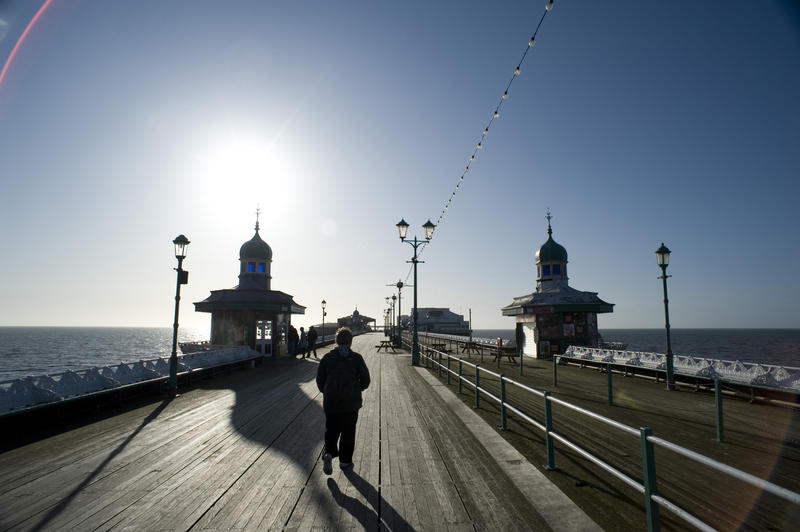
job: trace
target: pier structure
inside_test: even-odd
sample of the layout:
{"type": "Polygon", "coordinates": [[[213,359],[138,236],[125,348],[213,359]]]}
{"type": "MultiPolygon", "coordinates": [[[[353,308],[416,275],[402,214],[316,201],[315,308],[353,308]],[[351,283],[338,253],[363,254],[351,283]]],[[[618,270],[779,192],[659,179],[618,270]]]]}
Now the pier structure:
{"type": "Polygon", "coordinates": [[[570,345],[589,346],[599,345],[600,339],[596,314],[613,312],[614,305],[601,300],[596,292],[580,291],[569,286],[567,272],[568,255],[566,249],[552,238],[551,216],[549,210],[546,216],[548,239],[536,252],[537,284],[533,293],[513,298],[513,302],[501,310],[503,315],[514,317],[516,321],[516,343],[523,355],[546,359],[562,354],[570,345]]]}
{"type": "Polygon", "coordinates": [[[337,318],[337,327],[349,327],[353,333],[360,333],[371,330],[377,319],[361,314],[356,307],[351,315],[337,318]]]}
{"type": "Polygon", "coordinates": [[[241,246],[239,254],[240,269],[238,285],[230,289],[212,290],[210,296],[202,301],[194,303],[196,312],[211,312],[211,326],[210,343],[215,346],[246,345],[260,352],[277,356],[281,354],[281,347],[291,321],[291,314],[305,314],[305,307],[296,303],[291,295],[271,289],[271,273],[272,251],[270,247],[259,235],[259,223],[257,218],[254,236],[241,246]]]}

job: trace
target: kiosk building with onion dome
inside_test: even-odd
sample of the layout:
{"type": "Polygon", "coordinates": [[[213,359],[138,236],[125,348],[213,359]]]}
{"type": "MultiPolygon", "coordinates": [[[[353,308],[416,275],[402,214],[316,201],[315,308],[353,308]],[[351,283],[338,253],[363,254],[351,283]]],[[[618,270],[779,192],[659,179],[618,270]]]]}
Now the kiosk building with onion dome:
{"type": "Polygon", "coordinates": [[[614,305],[601,300],[595,292],[579,291],[568,285],[567,268],[567,250],[552,238],[551,217],[549,211],[546,216],[548,223],[548,239],[539,249],[536,254],[537,282],[535,291],[531,294],[515,297],[512,303],[502,309],[502,315],[516,318],[516,342],[523,355],[549,359],[554,355],[563,354],[570,345],[596,346],[602,341],[598,331],[597,314],[613,312],[614,305]]]}
{"type": "Polygon", "coordinates": [[[214,346],[246,345],[263,353],[278,356],[285,350],[285,340],[292,314],[305,314],[305,307],[296,303],[291,295],[271,289],[271,273],[272,251],[269,245],[260,238],[258,218],[255,227],[255,235],[241,246],[239,254],[240,269],[238,285],[232,288],[212,291],[210,296],[202,301],[194,303],[196,312],[211,312],[211,328],[210,343],[214,346]]]}

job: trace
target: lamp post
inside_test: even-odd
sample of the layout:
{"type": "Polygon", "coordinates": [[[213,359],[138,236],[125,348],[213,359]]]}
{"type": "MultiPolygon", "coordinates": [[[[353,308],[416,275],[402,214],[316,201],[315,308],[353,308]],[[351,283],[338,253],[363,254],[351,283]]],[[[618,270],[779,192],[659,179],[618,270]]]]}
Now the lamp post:
{"type": "Polygon", "coordinates": [[[395,313],[395,304],[398,296],[392,295],[392,325],[391,336],[393,337],[395,333],[395,328],[396,324],[399,319],[399,314],[395,319],[396,314],[395,313]]]}
{"type": "Polygon", "coordinates": [[[325,338],[325,326],[326,308],[327,302],[323,299],[321,302],[322,314],[322,323],[321,342],[324,342],[325,338]]]}
{"type": "Polygon", "coordinates": [[[419,356],[418,329],[417,278],[417,264],[422,261],[418,261],[418,247],[425,242],[429,242],[436,226],[429,220],[422,226],[425,234],[425,240],[420,242],[415,235],[414,240],[405,240],[409,226],[403,218],[396,225],[401,241],[407,243],[413,247],[414,253],[410,262],[413,264],[414,280],[414,305],[412,315],[412,366],[419,366],[419,356]]]}
{"type": "MultiPolygon", "coordinates": [[[[398,347],[402,345],[402,341],[401,336],[402,332],[401,311],[401,291],[404,286],[403,282],[399,280],[396,284],[390,284],[385,286],[397,287],[398,293],[396,297],[397,301],[397,305],[396,322],[395,320],[397,334],[394,338],[395,343],[394,345],[398,347]]],[[[395,297],[393,294],[392,298],[394,301],[395,297]]]]}
{"type": "Polygon", "coordinates": [[[671,350],[670,329],[668,301],[667,282],[668,275],[666,274],[666,270],[669,263],[669,258],[671,251],[662,243],[658,250],[656,250],[657,262],[662,271],[662,276],[659,277],[663,283],[666,336],[666,343],[667,351],[666,355],[667,389],[671,391],[675,390],[673,358],[673,354],[671,350]]]}
{"type": "Polygon", "coordinates": [[[171,352],[169,368],[169,393],[174,397],[177,393],[177,341],[180,294],[180,288],[182,284],[188,284],[188,271],[182,270],[182,263],[186,255],[187,248],[190,242],[182,233],[173,240],[175,251],[175,255],[178,261],[178,266],[176,269],[177,275],[173,332],[172,352],[171,352]]]}

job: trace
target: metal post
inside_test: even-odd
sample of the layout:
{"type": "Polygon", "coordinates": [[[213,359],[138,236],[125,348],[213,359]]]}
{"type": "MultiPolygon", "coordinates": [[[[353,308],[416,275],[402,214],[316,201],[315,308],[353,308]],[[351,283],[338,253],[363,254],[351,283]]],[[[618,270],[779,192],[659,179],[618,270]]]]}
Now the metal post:
{"type": "Polygon", "coordinates": [[[723,400],[721,387],[721,383],[719,379],[715,379],[714,383],[715,389],[716,420],[716,429],[717,439],[720,443],[724,441],[723,414],[723,400]]]}
{"type": "Polygon", "coordinates": [[[182,264],[183,258],[178,256],[177,278],[176,285],[175,306],[173,330],[173,337],[172,348],[169,367],[169,393],[174,397],[177,393],[177,343],[179,310],[182,264]]]}
{"type": "Polygon", "coordinates": [[[553,388],[557,387],[557,355],[553,355],[553,388]]]}
{"type": "Polygon", "coordinates": [[[458,370],[458,394],[462,394],[462,377],[463,373],[462,368],[462,361],[463,360],[459,359],[458,370]]]}
{"type": "Polygon", "coordinates": [[[442,371],[442,353],[438,351],[437,356],[438,361],[437,366],[437,373],[439,377],[441,377],[442,371]]]}
{"type": "Polygon", "coordinates": [[[607,369],[608,377],[607,375],[608,389],[608,404],[613,407],[613,394],[612,375],[612,371],[611,364],[607,364],[607,369]]]}
{"type": "Polygon", "coordinates": [[[554,443],[551,435],[552,427],[552,406],[549,400],[550,392],[545,390],[544,395],[545,425],[546,433],[545,432],[546,441],[547,463],[544,467],[548,470],[556,470],[558,469],[555,463],[554,454],[554,443]]]}
{"type": "Polygon", "coordinates": [[[667,389],[671,391],[675,390],[673,358],[673,354],[671,350],[670,327],[669,317],[667,283],[666,265],[662,265],[662,275],[664,298],[665,315],[666,343],[667,350],[666,357],[666,377],[667,389]]]}
{"type": "Polygon", "coordinates": [[[417,266],[418,262],[417,255],[417,240],[415,236],[413,247],[414,247],[413,263],[414,283],[414,298],[413,319],[412,346],[412,366],[419,366],[419,357],[418,322],[418,312],[417,289],[418,284],[417,271],[417,266]]]}
{"type": "Polygon", "coordinates": [[[650,532],[656,532],[660,530],[659,507],[657,503],[652,500],[652,496],[657,494],[657,483],[655,467],[654,447],[647,437],[652,435],[652,430],[648,427],[644,427],[640,429],[641,439],[642,458],[643,474],[643,482],[645,490],[645,501],[648,530],[650,532]]]}
{"type": "Polygon", "coordinates": [[[519,373],[521,377],[523,374],[523,349],[519,346],[518,345],[519,361],[520,359],[519,368],[519,373]]]}
{"type": "Polygon", "coordinates": [[[503,373],[500,375],[501,397],[501,424],[500,429],[505,431],[508,430],[507,425],[506,397],[506,386],[503,373]]]}
{"type": "Polygon", "coordinates": [[[448,387],[451,383],[451,358],[448,354],[447,357],[447,377],[446,377],[448,387]]]}
{"type": "Polygon", "coordinates": [[[477,409],[480,407],[480,400],[479,387],[480,385],[479,378],[480,380],[479,371],[480,366],[476,365],[475,370],[475,404],[474,408],[477,409]]]}

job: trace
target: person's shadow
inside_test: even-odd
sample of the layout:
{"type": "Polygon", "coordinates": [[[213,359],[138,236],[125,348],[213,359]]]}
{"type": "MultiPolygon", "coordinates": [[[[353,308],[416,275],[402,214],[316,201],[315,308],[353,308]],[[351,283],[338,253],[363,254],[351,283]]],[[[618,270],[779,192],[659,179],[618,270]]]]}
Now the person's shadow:
{"type": "Polygon", "coordinates": [[[335,480],[331,478],[327,480],[327,485],[337,503],[357,519],[364,528],[372,527],[376,521],[380,520],[380,524],[388,530],[414,530],[396,510],[382,498],[373,486],[352,469],[342,471],[350,483],[355,487],[365,500],[369,501],[373,508],[369,508],[360,501],[341,492],[335,480]],[[366,519],[367,515],[370,519],[366,519]]]}

